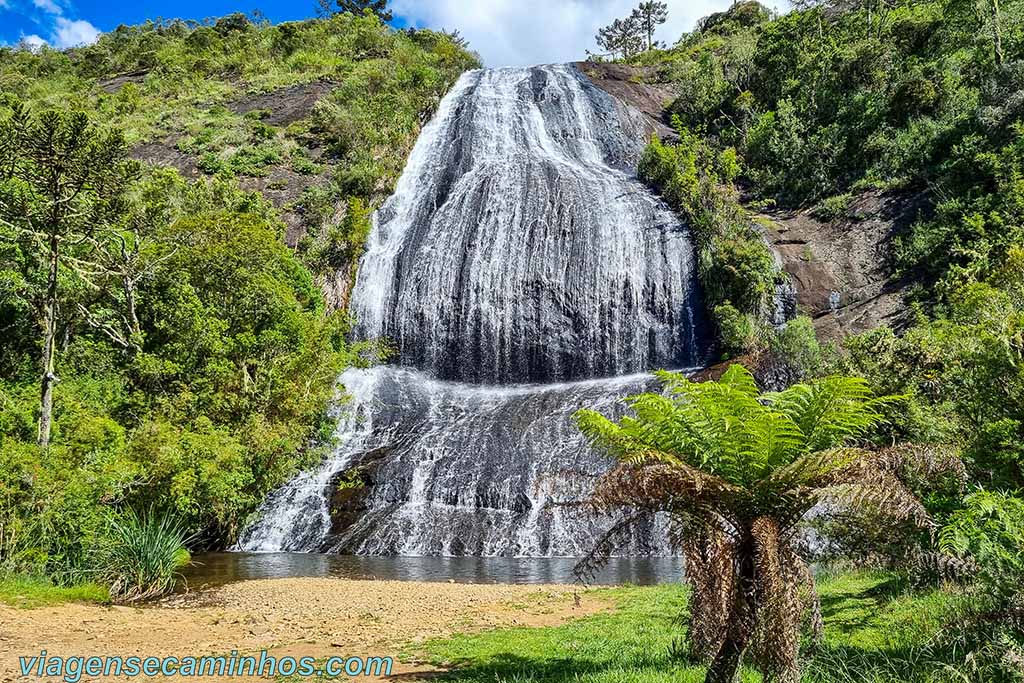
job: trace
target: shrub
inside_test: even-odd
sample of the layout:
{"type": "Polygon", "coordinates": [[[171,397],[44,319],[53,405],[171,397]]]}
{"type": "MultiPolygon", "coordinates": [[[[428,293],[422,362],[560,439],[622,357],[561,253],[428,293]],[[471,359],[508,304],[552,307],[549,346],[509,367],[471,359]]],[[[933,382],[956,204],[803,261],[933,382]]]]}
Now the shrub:
{"type": "Polygon", "coordinates": [[[973,558],[979,568],[978,577],[987,595],[995,597],[1003,604],[1020,595],[1024,584],[1024,500],[1004,493],[985,491],[979,491],[966,497],[964,501],[965,507],[954,513],[942,531],[940,544],[943,549],[963,557],[973,558]]]}
{"type": "Polygon", "coordinates": [[[713,317],[716,324],[720,344],[723,351],[727,354],[741,353],[754,345],[756,338],[756,324],[751,315],[742,313],[728,302],[717,306],[713,310],[713,317]]]}
{"type": "Polygon", "coordinates": [[[821,347],[816,336],[812,320],[805,316],[799,316],[788,323],[774,335],[772,342],[772,350],[789,368],[794,378],[798,380],[818,375],[823,367],[823,356],[821,347]]]}
{"type": "Polygon", "coordinates": [[[101,581],[109,585],[111,598],[118,602],[134,602],[158,597],[172,591],[179,575],[178,571],[191,560],[186,547],[186,534],[181,524],[167,514],[156,514],[152,509],[142,517],[130,508],[111,517],[97,557],[98,575],[101,581]]]}
{"type": "Polygon", "coordinates": [[[689,222],[698,253],[698,274],[704,288],[706,307],[719,323],[720,342],[727,353],[741,352],[755,340],[754,328],[767,311],[767,304],[774,290],[777,269],[773,255],[745,211],[738,203],[732,182],[740,171],[737,153],[732,147],[718,152],[708,141],[686,127],[677,115],[672,120],[681,140],[676,145],[666,145],[655,136],[644,150],[638,169],[639,178],[661,193],[664,200],[689,222]]]}
{"type": "Polygon", "coordinates": [[[845,216],[849,208],[852,198],[851,194],[842,194],[830,197],[820,202],[814,210],[814,215],[820,219],[826,221],[831,221],[845,216]]]}

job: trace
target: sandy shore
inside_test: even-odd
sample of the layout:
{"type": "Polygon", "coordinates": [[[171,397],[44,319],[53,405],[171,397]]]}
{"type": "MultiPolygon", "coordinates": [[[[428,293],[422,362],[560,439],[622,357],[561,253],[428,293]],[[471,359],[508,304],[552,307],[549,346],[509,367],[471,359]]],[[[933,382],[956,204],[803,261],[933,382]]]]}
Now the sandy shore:
{"type": "MultiPolygon", "coordinates": [[[[28,610],[0,606],[0,682],[38,680],[19,677],[18,656],[34,656],[44,649],[53,656],[197,656],[268,651],[275,655],[313,656],[319,659],[334,656],[396,656],[403,645],[450,634],[511,625],[549,626],[608,607],[594,595],[581,594],[577,605],[575,586],[521,586],[350,580],[329,578],[296,578],[243,582],[200,593],[174,597],[144,608],[94,606],[75,604],[28,610]]],[[[416,680],[432,670],[428,665],[397,662],[391,680],[416,680]]]]}

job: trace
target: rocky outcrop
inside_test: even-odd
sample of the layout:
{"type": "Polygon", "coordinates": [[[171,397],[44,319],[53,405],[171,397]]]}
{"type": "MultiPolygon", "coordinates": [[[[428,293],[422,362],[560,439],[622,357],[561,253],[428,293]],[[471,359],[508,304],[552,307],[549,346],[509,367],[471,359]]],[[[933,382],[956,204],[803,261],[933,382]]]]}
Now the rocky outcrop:
{"type": "Polygon", "coordinates": [[[615,63],[593,62],[579,62],[575,65],[596,85],[605,91],[643,113],[649,125],[649,134],[657,133],[662,139],[670,140],[678,137],[670,125],[669,106],[680,94],[678,85],[670,83],[657,83],[655,70],[615,63]]]}
{"type": "MultiPolygon", "coordinates": [[[[285,242],[293,249],[309,229],[300,211],[296,209],[296,202],[308,187],[326,185],[334,170],[332,161],[320,146],[311,142],[305,147],[306,155],[311,161],[321,164],[323,171],[313,174],[301,174],[296,172],[284,161],[268,166],[265,175],[258,177],[242,176],[238,178],[239,186],[245,190],[259,192],[281,211],[281,217],[286,226],[285,242]]],[[[260,112],[260,119],[269,126],[283,127],[309,117],[318,100],[331,92],[335,84],[327,81],[315,81],[287,87],[267,93],[245,96],[227,104],[227,108],[235,114],[243,115],[253,112],[260,112]]],[[[184,178],[195,179],[203,175],[198,166],[198,159],[178,148],[182,133],[174,133],[164,138],[137,145],[132,151],[133,158],[151,165],[176,168],[184,178]]],[[[100,87],[112,92],[129,82],[139,82],[145,73],[121,76],[101,83],[100,87]]]]}
{"type": "Polygon", "coordinates": [[[335,88],[335,83],[328,81],[315,81],[293,85],[270,92],[244,97],[228,105],[228,109],[235,113],[243,115],[255,111],[266,112],[261,118],[266,124],[274,126],[285,126],[307,118],[318,101],[330,93],[335,88]]]}
{"type": "Polygon", "coordinates": [[[790,276],[795,292],[799,312],[812,318],[820,340],[830,341],[885,325],[898,329],[906,325],[905,291],[908,284],[892,276],[889,268],[891,240],[894,234],[908,227],[924,207],[922,197],[891,193],[867,192],[852,199],[843,215],[827,221],[816,217],[812,211],[762,213],[757,217],[769,244],[778,256],[782,269],[790,276]]]}
{"type": "MultiPolygon", "coordinates": [[[[760,213],[755,216],[777,258],[780,268],[789,275],[795,295],[797,312],[812,318],[821,341],[833,341],[883,325],[900,328],[906,324],[904,297],[907,284],[891,276],[889,269],[891,237],[908,226],[926,206],[921,197],[895,193],[867,192],[853,198],[842,216],[827,220],[816,217],[812,210],[760,213]]],[[[676,136],[669,125],[668,106],[681,95],[676,85],[657,82],[656,70],[620,64],[582,62],[577,65],[598,87],[644,113],[652,131],[668,141],[676,136]]]]}

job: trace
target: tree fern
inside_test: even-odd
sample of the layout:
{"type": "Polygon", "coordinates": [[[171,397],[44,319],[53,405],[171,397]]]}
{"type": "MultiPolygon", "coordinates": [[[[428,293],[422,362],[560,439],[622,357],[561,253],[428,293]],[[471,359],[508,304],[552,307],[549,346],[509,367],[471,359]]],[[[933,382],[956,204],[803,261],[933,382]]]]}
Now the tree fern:
{"type": "MultiPolygon", "coordinates": [[[[799,589],[807,583],[813,596],[813,578],[793,544],[794,527],[811,508],[824,502],[832,510],[863,508],[901,523],[929,523],[923,507],[896,475],[916,456],[913,448],[879,454],[850,446],[882,421],[882,408],[899,397],[873,398],[867,384],[859,378],[833,377],[761,396],[751,373],[739,364],[731,366],[717,382],[697,383],[678,373],[657,372],[664,391],[637,395],[625,401],[633,413],[614,422],[591,410],[577,413],[578,426],[589,439],[621,462],[595,487],[594,504],[601,509],[630,508],[635,512],[668,512],[680,534],[695,597],[691,617],[691,632],[704,630],[706,636],[695,640],[699,656],[715,656],[707,682],[731,680],[736,651],[754,644],[760,664],[777,681],[798,681],[797,648],[802,600],[799,589]],[[703,647],[716,638],[725,640],[717,649],[703,647]]],[[[592,555],[581,565],[592,570],[595,561],[592,555]]]]}

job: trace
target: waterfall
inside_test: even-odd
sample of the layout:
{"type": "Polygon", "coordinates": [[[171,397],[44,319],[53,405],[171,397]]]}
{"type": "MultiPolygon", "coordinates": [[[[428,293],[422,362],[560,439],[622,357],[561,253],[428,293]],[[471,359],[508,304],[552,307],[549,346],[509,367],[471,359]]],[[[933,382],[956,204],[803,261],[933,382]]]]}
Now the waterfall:
{"type": "MultiPolygon", "coordinates": [[[[572,413],[585,406],[614,412],[622,397],[651,388],[650,369],[698,365],[704,347],[690,236],[674,214],[636,179],[634,171],[645,142],[643,117],[591,84],[574,66],[469,71],[460,79],[421,134],[394,193],[377,212],[351,300],[357,337],[389,339],[396,351],[393,365],[346,372],[340,379],[351,399],[339,421],[338,448],[324,463],[273,493],[238,545],[245,550],[295,550],[366,554],[568,556],[584,553],[613,520],[594,516],[580,505],[610,462],[587,446],[572,422],[572,413]]],[[[626,553],[665,553],[663,521],[655,519],[636,531],[626,553]]]]}

